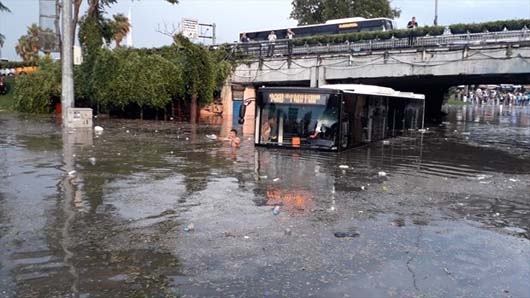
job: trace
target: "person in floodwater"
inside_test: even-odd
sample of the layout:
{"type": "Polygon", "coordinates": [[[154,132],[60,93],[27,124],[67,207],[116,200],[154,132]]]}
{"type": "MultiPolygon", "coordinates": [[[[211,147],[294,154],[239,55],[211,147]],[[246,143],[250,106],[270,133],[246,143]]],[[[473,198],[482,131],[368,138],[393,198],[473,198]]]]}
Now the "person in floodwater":
{"type": "Polygon", "coordinates": [[[270,116],[266,122],[262,125],[261,130],[261,141],[264,143],[268,142],[275,138],[273,129],[276,122],[276,117],[274,116],[270,116]]]}
{"type": "Polygon", "coordinates": [[[240,147],[241,140],[240,139],[238,136],[237,130],[235,129],[231,129],[228,137],[219,137],[218,140],[220,141],[224,141],[229,142],[230,146],[236,148],[240,147]]]}

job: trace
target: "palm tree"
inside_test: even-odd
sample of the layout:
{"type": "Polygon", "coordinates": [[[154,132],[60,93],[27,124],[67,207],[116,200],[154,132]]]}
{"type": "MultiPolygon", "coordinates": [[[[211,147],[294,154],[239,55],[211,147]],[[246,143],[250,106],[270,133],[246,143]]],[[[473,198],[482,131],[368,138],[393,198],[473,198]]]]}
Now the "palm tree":
{"type": "Polygon", "coordinates": [[[119,14],[113,15],[113,19],[110,23],[111,30],[112,32],[112,36],[114,40],[116,45],[115,46],[116,48],[120,48],[120,44],[129,32],[130,31],[131,25],[128,18],[124,15],[120,13],[119,14]]]}
{"type": "MultiPolygon", "coordinates": [[[[9,8],[7,8],[0,0],[0,12],[10,12],[9,8]]],[[[0,48],[2,48],[4,44],[5,38],[5,36],[4,35],[0,33],[0,48]]]]}
{"type": "Polygon", "coordinates": [[[17,45],[15,47],[16,53],[21,57],[23,61],[29,61],[30,59],[30,50],[29,41],[27,37],[28,36],[21,36],[18,41],[17,45]]]}
{"type": "Polygon", "coordinates": [[[0,12],[4,11],[6,12],[10,12],[9,8],[4,5],[3,4],[0,0],[0,12]]]}
{"type": "Polygon", "coordinates": [[[43,43],[48,42],[46,38],[41,38],[47,31],[43,30],[36,24],[32,24],[28,29],[27,34],[20,37],[16,46],[15,49],[18,55],[25,61],[34,61],[38,58],[38,54],[42,47],[43,47],[43,43]]]}

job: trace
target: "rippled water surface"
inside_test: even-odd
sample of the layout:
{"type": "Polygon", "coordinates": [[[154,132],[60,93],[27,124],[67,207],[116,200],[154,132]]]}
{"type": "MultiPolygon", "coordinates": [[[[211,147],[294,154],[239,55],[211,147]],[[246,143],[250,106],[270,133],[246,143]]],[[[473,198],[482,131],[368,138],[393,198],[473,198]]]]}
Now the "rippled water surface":
{"type": "Polygon", "coordinates": [[[526,107],[481,107],[449,108],[446,122],[410,135],[340,153],[269,149],[253,146],[252,136],[243,136],[242,148],[234,149],[205,137],[208,133],[225,134],[227,124],[201,124],[194,126],[185,123],[113,120],[96,120],[106,130],[98,136],[90,130],[63,130],[53,118],[0,113],[0,297],[228,297],[308,297],[530,297],[530,109],[526,107]]]}

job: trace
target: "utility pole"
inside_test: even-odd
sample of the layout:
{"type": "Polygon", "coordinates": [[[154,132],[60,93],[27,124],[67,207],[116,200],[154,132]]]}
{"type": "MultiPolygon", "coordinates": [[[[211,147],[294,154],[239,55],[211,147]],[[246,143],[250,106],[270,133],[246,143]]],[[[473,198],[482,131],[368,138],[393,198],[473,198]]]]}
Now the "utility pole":
{"type": "Polygon", "coordinates": [[[438,0],[435,0],[435,11],[434,22],[434,26],[437,26],[438,24],[438,0]]]}
{"type": "Polygon", "coordinates": [[[62,3],[62,51],[61,59],[62,65],[62,93],[61,97],[62,115],[62,122],[64,127],[68,126],[69,121],[67,121],[68,109],[73,108],[74,106],[74,93],[73,70],[73,45],[71,32],[72,20],[72,0],[63,0],[62,3]]]}

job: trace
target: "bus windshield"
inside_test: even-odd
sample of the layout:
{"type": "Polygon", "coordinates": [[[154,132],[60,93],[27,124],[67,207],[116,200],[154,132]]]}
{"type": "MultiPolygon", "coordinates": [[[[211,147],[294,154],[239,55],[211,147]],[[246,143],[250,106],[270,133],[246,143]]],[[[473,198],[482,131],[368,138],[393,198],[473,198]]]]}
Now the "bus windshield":
{"type": "Polygon", "coordinates": [[[338,135],[339,111],[339,96],[336,94],[323,94],[267,92],[262,92],[258,109],[259,109],[260,119],[258,143],[265,145],[284,145],[296,147],[308,147],[315,148],[330,149],[336,146],[338,135]]]}

